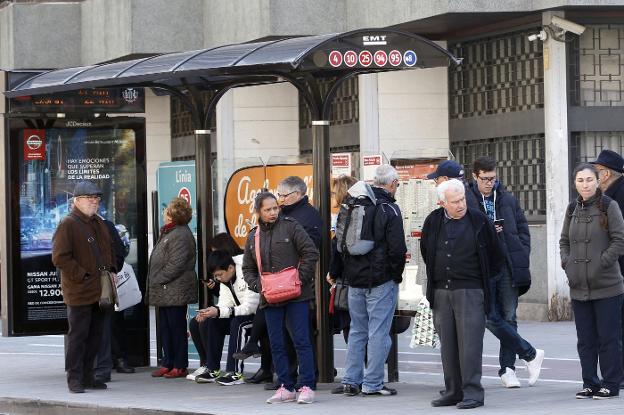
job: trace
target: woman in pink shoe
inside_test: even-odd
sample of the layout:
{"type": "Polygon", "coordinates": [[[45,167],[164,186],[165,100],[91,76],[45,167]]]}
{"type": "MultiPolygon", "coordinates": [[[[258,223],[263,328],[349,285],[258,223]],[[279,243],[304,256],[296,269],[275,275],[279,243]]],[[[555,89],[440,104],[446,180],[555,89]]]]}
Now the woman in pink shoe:
{"type": "Polygon", "coordinates": [[[261,192],[256,197],[254,206],[258,217],[258,226],[251,231],[246,242],[242,268],[245,281],[251,290],[262,294],[260,300],[260,308],[264,308],[274,366],[281,386],[266,402],[271,404],[289,402],[312,403],[314,399],[315,375],[313,352],[310,340],[309,303],[314,297],[314,282],[316,263],[320,255],[312,240],[302,226],[295,220],[287,216],[280,216],[276,197],[268,192],[261,192]],[[276,273],[290,267],[298,268],[301,285],[301,292],[299,296],[279,303],[269,303],[263,294],[261,273],[276,273]],[[284,321],[286,321],[293,340],[298,360],[300,389],[295,391],[295,380],[290,376],[288,357],[285,348],[284,338],[286,334],[284,328],[284,321]],[[259,233],[259,247],[256,246],[256,233],[259,233]],[[258,247],[260,258],[255,253],[258,247]]]}
{"type": "Polygon", "coordinates": [[[157,307],[160,326],[159,335],[163,350],[163,356],[160,368],[151,373],[152,377],[178,378],[187,376],[188,358],[188,349],[186,317],[187,313],[187,305],[198,301],[197,276],[195,271],[196,253],[196,243],[188,224],[192,217],[192,209],[186,200],[181,198],[174,198],[163,212],[165,225],[161,229],[159,238],[152,252],[149,263],[146,298],[149,305],[157,307]]]}

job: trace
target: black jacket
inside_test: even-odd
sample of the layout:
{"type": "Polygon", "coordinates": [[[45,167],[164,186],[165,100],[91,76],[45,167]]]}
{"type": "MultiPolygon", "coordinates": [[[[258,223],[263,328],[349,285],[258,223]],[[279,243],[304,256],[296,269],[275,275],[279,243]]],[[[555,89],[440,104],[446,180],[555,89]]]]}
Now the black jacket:
{"type": "MultiPolygon", "coordinates": [[[[260,223],[260,250],[263,272],[277,272],[289,267],[298,267],[301,283],[301,296],[288,302],[308,301],[314,298],[314,284],[316,265],[319,257],[319,253],[311,239],[300,224],[293,218],[281,216],[272,224],[260,223]]],[[[255,243],[255,236],[258,226],[249,233],[245,248],[242,268],[244,279],[252,291],[262,293],[262,285],[256,260],[255,243]]],[[[268,303],[261,295],[260,308],[266,307],[268,303]]],[[[270,305],[275,306],[283,305],[284,303],[270,305]]]]}
{"type": "Polygon", "coordinates": [[[295,219],[306,231],[314,243],[317,249],[320,249],[321,239],[321,229],[323,229],[323,221],[318,212],[309,202],[308,196],[304,196],[301,200],[291,205],[284,205],[281,209],[281,214],[295,219]]]}
{"type": "Polygon", "coordinates": [[[109,232],[112,242],[114,250],[115,261],[116,267],[117,272],[121,272],[124,264],[125,256],[125,251],[123,243],[115,226],[114,223],[107,219],[103,218],[103,220],[109,232]]]}
{"type": "MultiPolygon", "coordinates": [[[[529,227],[524,213],[520,207],[518,200],[499,183],[493,188],[496,194],[495,203],[496,219],[504,219],[503,230],[502,234],[498,234],[502,249],[505,255],[506,261],[511,271],[512,279],[514,286],[519,288],[519,295],[526,293],[530,287],[531,281],[530,268],[530,253],[531,247],[529,227]]],[[[482,202],[482,196],[476,183],[473,182],[469,184],[468,188],[474,197],[467,198],[468,206],[479,210],[485,214],[485,209],[482,202]]]]}
{"type": "MultiPolygon", "coordinates": [[[[485,299],[484,303],[486,315],[489,310],[489,279],[498,274],[504,262],[504,257],[493,225],[485,214],[469,207],[466,214],[469,218],[474,232],[474,239],[477,249],[483,282],[485,299]]],[[[426,265],[427,283],[426,297],[432,307],[434,302],[434,277],[436,246],[445,215],[444,209],[440,207],[428,215],[423,226],[420,246],[422,257],[426,265]]]]}
{"type": "Polygon", "coordinates": [[[372,251],[365,255],[357,255],[353,256],[339,253],[336,248],[335,237],[332,243],[332,262],[330,268],[330,273],[333,278],[342,278],[346,280],[349,286],[360,288],[368,288],[378,286],[388,281],[393,280],[399,284],[402,280],[402,275],[405,265],[405,256],[407,251],[403,226],[403,220],[400,210],[393,197],[384,189],[377,187],[372,187],[374,193],[377,200],[377,207],[375,215],[374,227],[375,245],[372,251]]]}
{"type": "MultiPolygon", "coordinates": [[[[607,188],[604,194],[608,196],[615,201],[616,201],[622,212],[624,212],[624,177],[620,177],[607,188]]],[[[620,256],[619,259],[620,269],[624,275],[624,256],[620,256]]]]}

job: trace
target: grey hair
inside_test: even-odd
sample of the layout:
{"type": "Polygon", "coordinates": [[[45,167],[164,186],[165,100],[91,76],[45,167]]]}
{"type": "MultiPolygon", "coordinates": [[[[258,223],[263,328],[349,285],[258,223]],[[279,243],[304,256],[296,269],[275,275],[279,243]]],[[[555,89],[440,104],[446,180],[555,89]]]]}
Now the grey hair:
{"type": "Polygon", "coordinates": [[[446,191],[456,192],[460,192],[461,194],[465,194],[465,186],[460,180],[456,179],[451,179],[446,181],[445,181],[436,187],[437,194],[440,201],[446,202],[446,191]]]}
{"type": "Polygon", "coordinates": [[[283,187],[289,190],[287,191],[298,191],[301,195],[305,195],[307,191],[307,186],[301,178],[297,176],[289,176],[280,181],[277,188],[283,187]]]}
{"type": "Polygon", "coordinates": [[[378,167],[375,171],[374,184],[376,186],[383,186],[390,185],[394,180],[398,180],[399,178],[398,174],[395,168],[387,164],[383,164],[378,167]]]}

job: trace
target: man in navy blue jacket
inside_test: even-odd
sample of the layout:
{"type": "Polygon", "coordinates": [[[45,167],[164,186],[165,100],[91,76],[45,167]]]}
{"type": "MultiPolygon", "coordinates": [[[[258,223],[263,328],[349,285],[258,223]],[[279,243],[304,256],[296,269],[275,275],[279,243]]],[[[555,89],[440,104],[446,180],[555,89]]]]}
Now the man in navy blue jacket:
{"type": "Polygon", "coordinates": [[[504,386],[508,388],[518,388],[520,384],[515,373],[515,365],[516,355],[526,361],[529,374],[529,386],[534,385],[539,376],[545,351],[535,348],[517,333],[516,311],[518,304],[518,297],[528,291],[531,281],[529,269],[530,243],[530,235],[527,220],[517,200],[511,193],[507,192],[497,179],[496,162],[493,158],[485,156],[476,159],[473,165],[473,181],[467,187],[473,197],[467,198],[469,207],[478,209],[487,216],[494,225],[504,255],[505,263],[500,272],[490,282],[490,311],[488,315],[487,327],[500,341],[499,361],[500,365],[499,375],[504,386]]]}
{"type": "MultiPolygon", "coordinates": [[[[624,160],[621,155],[611,150],[603,150],[599,155],[597,160],[591,163],[596,165],[599,172],[600,183],[600,187],[604,194],[608,196],[617,202],[623,213],[624,211],[624,160]]],[[[624,306],[622,312],[622,345],[624,345],[624,306]]],[[[619,261],[621,272],[624,273],[624,256],[620,256],[619,261]]],[[[620,389],[624,389],[624,372],[620,385],[620,389]]],[[[624,363],[624,346],[622,349],[624,363]]]]}

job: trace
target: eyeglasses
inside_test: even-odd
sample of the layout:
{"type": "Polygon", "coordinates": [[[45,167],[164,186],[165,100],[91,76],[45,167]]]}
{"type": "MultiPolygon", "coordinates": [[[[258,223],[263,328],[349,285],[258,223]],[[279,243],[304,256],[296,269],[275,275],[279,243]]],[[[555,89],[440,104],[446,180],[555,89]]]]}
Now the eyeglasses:
{"type": "Polygon", "coordinates": [[[394,181],[396,185],[397,189],[400,185],[400,183],[398,179],[395,179],[394,181]]]}
{"type": "Polygon", "coordinates": [[[485,183],[492,183],[496,181],[497,177],[498,176],[485,177],[487,176],[477,176],[479,180],[480,180],[485,183]]]}
{"type": "Polygon", "coordinates": [[[291,195],[292,194],[298,192],[296,191],[292,191],[286,194],[277,193],[278,198],[283,199],[284,199],[291,195]]]}
{"type": "Polygon", "coordinates": [[[101,200],[101,197],[96,195],[85,195],[83,196],[78,196],[77,199],[86,199],[90,201],[97,201],[101,200]]]}

